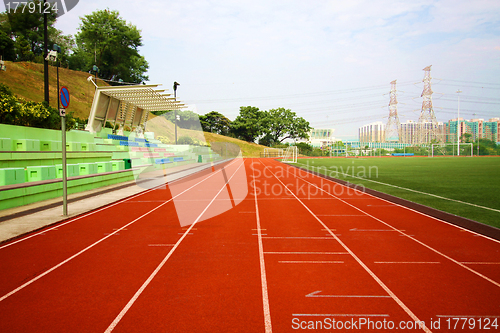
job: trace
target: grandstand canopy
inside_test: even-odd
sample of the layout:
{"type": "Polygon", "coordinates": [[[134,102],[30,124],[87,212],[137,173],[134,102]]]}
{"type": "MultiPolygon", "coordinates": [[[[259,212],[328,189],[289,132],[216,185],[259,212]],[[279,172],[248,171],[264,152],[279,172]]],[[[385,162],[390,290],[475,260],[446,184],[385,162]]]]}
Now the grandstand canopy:
{"type": "Polygon", "coordinates": [[[86,130],[93,133],[98,132],[105,126],[106,122],[110,122],[113,126],[118,125],[118,134],[122,134],[126,125],[132,130],[144,131],[146,122],[151,111],[171,111],[180,109],[185,107],[183,104],[170,97],[172,95],[163,93],[165,90],[154,89],[159,85],[141,85],[119,86],[96,86],[96,89],[87,125],[86,130]]]}

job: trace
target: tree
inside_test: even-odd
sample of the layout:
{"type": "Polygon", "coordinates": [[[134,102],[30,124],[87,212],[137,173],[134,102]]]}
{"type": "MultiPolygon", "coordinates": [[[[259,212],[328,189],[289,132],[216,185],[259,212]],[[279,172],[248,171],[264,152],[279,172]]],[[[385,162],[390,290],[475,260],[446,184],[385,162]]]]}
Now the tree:
{"type": "Polygon", "coordinates": [[[246,107],[240,107],[240,112],[237,118],[232,122],[231,129],[235,136],[248,142],[254,142],[256,138],[263,134],[263,130],[262,125],[266,115],[265,111],[261,111],[256,107],[248,106],[246,107]]]}
{"type": "MultiPolygon", "coordinates": [[[[178,110],[177,113],[179,119],[177,124],[180,128],[196,130],[200,130],[200,116],[192,111],[187,110],[183,111],[178,110]]],[[[175,122],[175,115],[174,111],[153,111],[152,114],[160,115],[173,123],[175,122]]]]}
{"type": "Polygon", "coordinates": [[[69,61],[76,66],[82,66],[77,70],[90,71],[95,64],[99,69],[99,76],[105,79],[118,81],[120,79],[126,82],[140,83],[149,79],[145,74],[149,66],[144,57],[139,54],[138,48],[143,45],[140,30],[135,26],[128,23],[120,17],[118,11],[103,10],[99,10],[83,17],[79,28],[79,32],[75,35],[76,45],[72,59],[69,61]]]}
{"type": "Polygon", "coordinates": [[[203,131],[214,133],[222,135],[227,135],[231,128],[231,121],[226,117],[220,113],[216,111],[212,111],[208,113],[199,117],[200,121],[203,131]]]}
{"type": "Polygon", "coordinates": [[[293,112],[289,109],[281,108],[276,109],[272,109],[266,112],[266,118],[263,124],[265,128],[264,132],[271,137],[271,141],[278,143],[278,142],[282,142],[286,139],[308,139],[308,133],[311,129],[309,122],[302,118],[297,116],[295,112],[293,112]]]}
{"type": "MultiPolygon", "coordinates": [[[[44,21],[44,14],[37,10],[33,12],[30,8],[29,3],[21,3],[17,8],[13,7],[6,15],[8,19],[8,23],[9,27],[3,23],[4,29],[8,29],[10,37],[15,43],[16,60],[25,61],[32,61],[43,62],[44,21]]],[[[56,20],[56,11],[51,11],[48,15],[48,26],[52,28],[56,20]]],[[[41,0],[34,0],[35,8],[39,6],[44,7],[41,0]]],[[[53,45],[53,40],[49,37],[49,45],[53,45]]]]}

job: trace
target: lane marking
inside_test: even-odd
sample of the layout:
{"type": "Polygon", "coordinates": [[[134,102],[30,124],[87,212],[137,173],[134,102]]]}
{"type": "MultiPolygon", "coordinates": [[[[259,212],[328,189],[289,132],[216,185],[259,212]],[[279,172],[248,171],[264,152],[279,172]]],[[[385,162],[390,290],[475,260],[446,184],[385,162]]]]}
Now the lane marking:
{"type": "MultiPolygon", "coordinates": [[[[371,200],[375,199],[377,200],[381,200],[390,204],[396,205],[400,207],[419,214],[443,223],[444,223],[461,230],[462,231],[468,232],[476,236],[479,236],[494,242],[500,243],[500,241],[478,233],[476,232],[451,223],[440,219],[422,212],[416,210],[387,200],[365,192],[359,190],[355,188],[349,188],[355,191],[366,195],[370,197],[365,199],[371,200]]],[[[312,173],[310,173],[311,175],[327,181],[336,185],[339,185],[347,188],[347,186],[341,184],[319,176],[312,173]]],[[[345,198],[344,197],[343,201],[347,200],[362,199],[364,198],[345,198]]],[[[310,171],[312,170],[307,170],[310,171]]]]}
{"type": "MultiPolygon", "coordinates": [[[[454,259],[447,255],[415,238],[410,235],[405,233],[380,219],[347,202],[346,201],[327,192],[322,189],[314,184],[307,181],[302,178],[298,177],[305,182],[309,184],[330,195],[331,197],[344,203],[367,215],[389,227],[421,245],[438,254],[471,272],[482,278],[499,287],[500,287],[500,283],[499,283],[476,271],[454,259]]],[[[489,240],[491,238],[485,237],[489,240]]],[[[437,219],[435,220],[442,221],[437,219]]],[[[401,206],[405,208],[407,207],[401,206]]],[[[426,216],[428,215],[422,214],[426,216]]]]}
{"type": "Polygon", "coordinates": [[[347,252],[264,252],[264,254],[311,254],[328,255],[337,255],[350,254],[347,252]]]}
{"type": "Polygon", "coordinates": [[[342,264],[345,262],[343,261],[278,261],[279,263],[283,263],[300,264],[342,264]]]}
{"type": "Polygon", "coordinates": [[[289,236],[285,236],[281,237],[277,236],[266,236],[268,237],[263,237],[261,238],[268,239],[308,239],[312,240],[317,239],[323,239],[332,240],[332,238],[330,237],[312,237],[289,236]]]}
{"type": "Polygon", "coordinates": [[[387,295],[339,295],[319,295],[317,294],[321,292],[321,289],[320,291],[316,291],[309,294],[305,295],[305,297],[317,297],[336,298],[391,298],[391,296],[387,295]]]}
{"type": "Polygon", "coordinates": [[[352,231],[369,232],[389,232],[402,231],[406,231],[404,230],[385,229],[361,229],[353,228],[348,231],[352,231]]]}
{"type": "Polygon", "coordinates": [[[168,247],[176,245],[174,244],[148,244],[148,246],[153,247],[168,247]]]}
{"type": "MultiPolygon", "coordinates": [[[[254,188],[254,199],[255,205],[256,221],[258,236],[259,258],[261,279],[263,307],[265,328],[266,333],[272,333],[272,327],[270,311],[268,292],[267,279],[265,264],[264,254],[261,230],[262,230],[260,222],[259,209],[257,196],[257,192],[254,188]]],[[[252,175],[253,181],[255,184],[255,171],[253,167],[253,161],[252,164],[252,175]]]]}
{"type": "MultiPolygon", "coordinates": [[[[201,218],[215,200],[220,193],[227,187],[225,183],[218,192],[206,207],[200,214],[193,223],[180,238],[162,261],[129,301],[126,305],[106,330],[105,333],[111,332],[121,320],[128,311],[157,274],[165,264],[186,237],[189,232],[196,224],[201,218]]],[[[241,167],[244,164],[242,163],[227,181],[228,183],[241,167]]]]}
{"type": "MultiPolygon", "coordinates": [[[[68,221],[59,224],[58,222],[56,226],[46,229],[41,230],[43,231],[36,232],[30,235],[2,246],[0,246],[0,250],[18,243],[29,239],[39,235],[42,235],[49,231],[55,230],[65,225],[76,221],[104,210],[131,200],[136,197],[146,194],[157,189],[158,188],[152,188],[154,189],[147,190],[143,192],[136,194],[128,198],[118,201],[114,203],[93,211],[77,217],[73,218],[68,221]]],[[[164,186],[161,185],[157,187],[164,186]]]]}
{"type": "MultiPolygon", "coordinates": [[[[379,182],[371,179],[348,175],[348,176],[356,178],[363,180],[365,180],[379,184],[397,188],[417,193],[435,197],[441,199],[452,201],[459,203],[468,205],[480,208],[497,212],[500,212],[500,210],[471,203],[465,202],[460,200],[452,199],[433,194],[420,191],[402,187],[386,183],[379,182]]],[[[296,164],[300,164],[304,165],[306,164],[298,163],[296,164]]],[[[314,172],[314,166],[312,168],[314,172]]],[[[337,170],[337,174],[339,173],[337,170]]],[[[344,176],[347,174],[343,174],[344,176]]]]}
{"type": "Polygon", "coordinates": [[[440,262],[373,262],[376,264],[440,264],[440,262]]]}
{"type": "Polygon", "coordinates": [[[0,302],[12,295],[23,289],[34,282],[58,268],[92,248],[107,239],[111,237],[115,234],[131,225],[146,216],[160,208],[168,203],[178,196],[179,196],[201,183],[213,176],[216,173],[212,173],[211,175],[190,187],[172,198],[142,215],[125,225],[121,228],[106,236],[83,249],[72,256],[63,261],[42,273],[1,297],[0,298],[0,302]]]}
{"type": "Polygon", "coordinates": [[[366,215],[358,214],[357,215],[355,214],[350,215],[342,214],[317,214],[317,216],[342,216],[342,217],[346,216],[355,217],[353,216],[360,217],[366,217],[366,215]]]}
{"type": "MultiPolygon", "coordinates": [[[[387,294],[391,296],[398,305],[416,322],[422,322],[400,299],[393,293],[391,289],[385,285],[381,279],[371,271],[367,265],[358,257],[355,254],[347,245],[343,243],[341,239],[332,232],[330,232],[331,236],[349,253],[381,287],[385,290],[387,294]]],[[[321,219],[318,218],[311,209],[300,200],[272,171],[270,171],[271,173],[302,205],[324,228],[328,228],[321,219]]],[[[421,328],[426,332],[431,332],[425,325],[421,328]]],[[[268,169],[268,166],[263,165],[268,169]]],[[[303,178],[297,177],[301,179],[303,178]]],[[[329,194],[331,193],[325,192],[329,194]]]]}
{"type": "Polygon", "coordinates": [[[472,264],[489,265],[493,265],[500,264],[500,262],[460,262],[463,264],[472,264]]]}

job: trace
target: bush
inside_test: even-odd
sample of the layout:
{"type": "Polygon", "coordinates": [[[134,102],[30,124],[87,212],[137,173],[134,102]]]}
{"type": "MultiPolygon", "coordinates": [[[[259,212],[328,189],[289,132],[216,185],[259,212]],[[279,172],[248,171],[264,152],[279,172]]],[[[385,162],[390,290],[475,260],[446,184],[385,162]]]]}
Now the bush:
{"type": "MultiPolygon", "coordinates": [[[[22,99],[18,99],[6,85],[0,83],[0,123],[21,126],[25,126],[61,130],[61,121],[58,110],[49,106],[46,102],[38,102],[26,101],[22,99]]],[[[66,127],[68,130],[74,127],[76,122],[71,114],[66,114],[66,127]]]]}
{"type": "Polygon", "coordinates": [[[194,142],[192,138],[188,136],[181,136],[177,141],[178,144],[189,145],[194,145],[194,142]]]}

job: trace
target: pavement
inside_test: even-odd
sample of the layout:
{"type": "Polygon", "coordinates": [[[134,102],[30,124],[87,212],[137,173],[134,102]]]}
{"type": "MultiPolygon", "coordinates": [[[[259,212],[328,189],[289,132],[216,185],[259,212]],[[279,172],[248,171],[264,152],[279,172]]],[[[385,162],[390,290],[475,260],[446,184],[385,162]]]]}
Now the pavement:
{"type": "MultiPolygon", "coordinates": [[[[169,182],[185,177],[208,168],[212,167],[213,163],[198,163],[196,166],[188,165],[170,168],[169,169],[156,171],[148,181],[143,178],[141,182],[132,181],[124,182],[83,192],[67,195],[67,216],[63,215],[63,201],[62,197],[47,200],[27,205],[4,210],[0,210],[0,243],[19,237],[25,234],[74,217],[110,204],[145,191],[152,187],[165,182],[165,176],[169,182]]],[[[223,162],[219,160],[216,164],[223,162]]]]}

